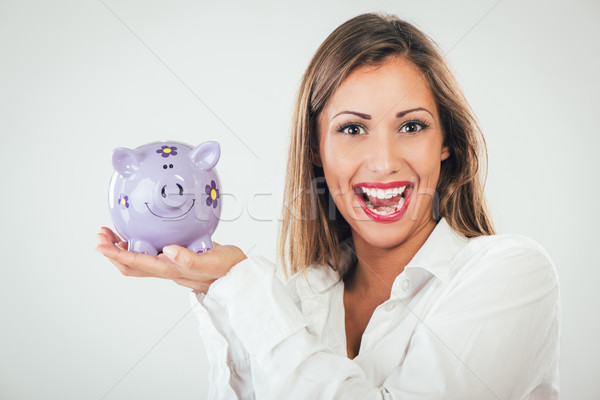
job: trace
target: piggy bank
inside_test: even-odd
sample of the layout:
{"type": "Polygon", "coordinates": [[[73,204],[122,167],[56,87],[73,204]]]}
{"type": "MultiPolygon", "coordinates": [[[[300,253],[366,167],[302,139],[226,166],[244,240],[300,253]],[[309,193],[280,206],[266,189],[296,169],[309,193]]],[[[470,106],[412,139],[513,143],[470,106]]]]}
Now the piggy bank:
{"type": "Polygon", "coordinates": [[[211,237],[218,223],[221,211],[220,181],[214,168],[220,158],[220,145],[213,141],[204,142],[193,148],[183,143],[170,141],[146,144],[135,149],[117,148],[112,152],[112,164],[115,171],[110,182],[109,193],[109,207],[114,226],[121,237],[128,241],[128,249],[133,252],[150,254],[156,256],[166,245],[177,244],[198,253],[214,248],[211,237]]]}

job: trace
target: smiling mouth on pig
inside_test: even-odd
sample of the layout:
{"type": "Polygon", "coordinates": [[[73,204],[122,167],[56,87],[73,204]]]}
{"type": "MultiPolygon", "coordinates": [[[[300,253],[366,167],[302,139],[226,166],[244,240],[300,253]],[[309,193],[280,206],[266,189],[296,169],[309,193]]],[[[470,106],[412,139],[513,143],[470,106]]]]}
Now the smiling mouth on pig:
{"type": "Polygon", "coordinates": [[[147,207],[151,214],[152,214],[157,217],[165,219],[176,219],[181,217],[185,215],[191,211],[195,204],[195,199],[192,199],[192,203],[189,209],[185,212],[184,213],[177,216],[162,216],[155,213],[150,209],[148,202],[145,202],[146,207],[147,207]]]}

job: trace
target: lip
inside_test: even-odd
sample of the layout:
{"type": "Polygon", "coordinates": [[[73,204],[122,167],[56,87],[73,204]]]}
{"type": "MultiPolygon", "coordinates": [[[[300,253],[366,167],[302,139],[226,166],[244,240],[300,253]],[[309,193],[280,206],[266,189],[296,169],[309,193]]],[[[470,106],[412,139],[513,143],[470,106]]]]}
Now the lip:
{"type": "Polygon", "coordinates": [[[375,182],[364,182],[353,185],[353,189],[357,189],[359,187],[373,188],[382,189],[386,189],[405,186],[410,185],[412,185],[412,182],[408,181],[396,181],[392,182],[385,183],[375,182]]]}
{"type": "Polygon", "coordinates": [[[377,222],[386,223],[390,223],[399,220],[405,215],[414,190],[414,184],[409,181],[397,181],[386,183],[372,182],[365,182],[352,185],[355,192],[355,196],[359,203],[362,209],[368,217],[377,222]],[[360,187],[365,187],[370,189],[374,188],[379,189],[389,189],[404,186],[410,186],[410,192],[407,196],[401,209],[391,214],[385,215],[379,215],[368,208],[364,202],[361,196],[356,193],[356,189],[360,187]]]}

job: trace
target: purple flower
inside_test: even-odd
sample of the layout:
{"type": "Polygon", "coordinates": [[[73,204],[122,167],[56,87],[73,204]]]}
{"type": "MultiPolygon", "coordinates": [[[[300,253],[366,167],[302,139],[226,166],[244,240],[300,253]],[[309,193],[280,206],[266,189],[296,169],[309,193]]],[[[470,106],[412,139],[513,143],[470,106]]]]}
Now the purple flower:
{"type": "Polygon", "coordinates": [[[216,208],[218,205],[218,200],[220,196],[219,193],[219,189],[216,188],[216,184],[214,180],[211,180],[211,184],[205,186],[205,191],[208,196],[206,200],[206,205],[210,207],[212,205],[213,208],[216,208]]]}
{"type": "Polygon", "coordinates": [[[121,208],[128,208],[129,206],[128,200],[128,196],[123,194],[121,194],[119,199],[117,204],[121,206],[121,208]]]}
{"type": "Polygon", "coordinates": [[[158,153],[162,155],[162,157],[166,158],[170,156],[170,155],[174,156],[177,155],[177,147],[173,146],[171,147],[167,145],[163,145],[160,149],[156,150],[156,153],[158,153]]]}

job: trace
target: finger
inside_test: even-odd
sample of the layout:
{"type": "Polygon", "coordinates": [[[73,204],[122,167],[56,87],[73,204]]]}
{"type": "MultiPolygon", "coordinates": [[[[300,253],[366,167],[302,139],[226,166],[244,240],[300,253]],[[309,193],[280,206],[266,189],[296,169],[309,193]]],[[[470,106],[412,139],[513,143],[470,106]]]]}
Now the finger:
{"type": "Polygon", "coordinates": [[[119,242],[115,243],[110,239],[108,235],[104,233],[101,233],[97,234],[97,239],[98,245],[106,246],[110,247],[111,246],[117,246],[119,249],[124,250],[128,250],[128,243],[124,241],[119,242]]]}
{"type": "Polygon", "coordinates": [[[214,252],[209,251],[201,253],[197,253],[181,246],[175,245],[170,245],[163,248],[163,255],[174,263],[176,267],[181,273],[181,278],[203,281],[213,279],[214,261],[214,252]]]}
{"type": "Polygon", "coordinates": [[[111,234],[113,232],[107,232],[103,231],[103,232],[97,234],[97,240],[98,244],[109,246],[112,245],[119,245],[119,249],[123,247],[123,244],[127,245],[127,242],[118,241],[119,238],[111,234]]]}
{"type": "Polygon", "coordinates": [[[107,236],[113,243],[117,243],[123,241],[116,233],[109,228],[107,227],[101,227],[102,232],[107,235],[107,236]]]}
{"type": "MultiPolygon", "coordinates": [[[[103,239],[104,241],[98,244],[96,248],[99,251],[121,270],[123,266],[138,271],[136,276],[151,276],[161,278],[171,279],[180,277],[175,265],[167,260],[162,259],[146,254],[132,252],[125,250],[126,242],[121,242],[117,244],[112,243],[106,244],[107,239],[103,239]]],[[[98,234],[99,237],[103,234],[98,234]]],[[[131,271],[126,272],[131,273],[131,271]]]]}
{"type": "Polygon", "coordinates": [[[217,247],[221,246],[222,245],[214,241],[213,242],[214,246],[217,247]]]}
{"type": "MultiPolygon", "coordinates": [[[[144,272],[133,269],[128,266],[113,259],[109,258],[109,261],[118,268],[121,273],[126,276],[144,277],[151,276],[144,272]]],[[[103,234],[98,234],[98,245],[95,249],[104,254],[106,247],[115,246],[123,250],[126,250],[127,242],[122,242],[115,244],[111,243],[109,239],[103,234]],[[124,245],[125,249],[122,249],[124,245]]]]}
{"type": "Polygon", "coordinates": [[[98,233],[96,237],[97,237],[97,245],[100,246],[110,246],[116,244],[112,242],[112,241],[106,233],[102,232],[103,233],[98,233]]]}

